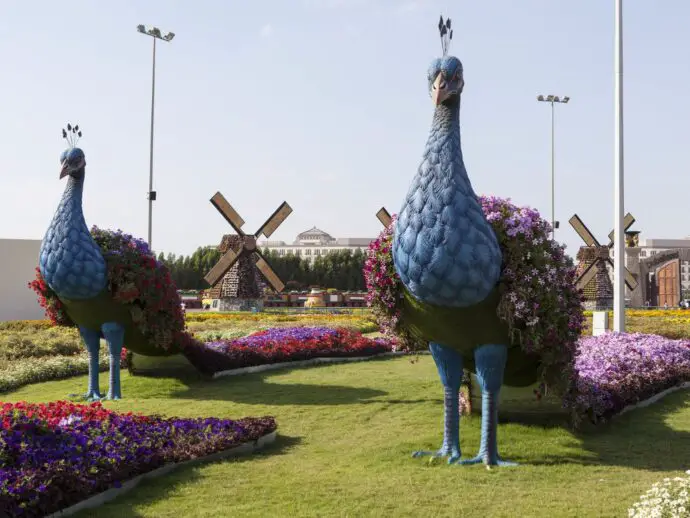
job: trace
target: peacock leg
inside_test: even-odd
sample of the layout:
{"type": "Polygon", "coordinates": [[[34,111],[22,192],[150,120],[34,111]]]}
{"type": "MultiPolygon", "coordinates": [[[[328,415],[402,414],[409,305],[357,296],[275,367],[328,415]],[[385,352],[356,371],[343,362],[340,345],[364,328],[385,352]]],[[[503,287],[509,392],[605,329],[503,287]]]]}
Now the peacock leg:
{"type": "Polygon", "coordinates": [[[501,387],[503,383],[504,373],[507,357],[507,347],[503,345],[488,344],[475,349],[476,376],[482,389],[482,418],[480,451],[476,457],[460,461],[462,465],[483,463],[488,466],[517,466],[516,463],[503,460],[498,454],[497,441],[498,417],[498,400],[501,387]]]}
{"type": "Polygon", "coordinates": [[[437,452],[423,451],[417,451],[413,453],[413,457],[431,456],[431,460],[442,457],[448,457],[448,464],[456,462],[461,458],[461,451],[459,443],[459,392],[463,376],[463,357],[456,351],[436,343],[430,342],[429,348],[436,364],[439,375],[444,388],[444,439],[441,447],[437,452]]]}
{"type": "Polygon", "coordinates": [[[100,340],[101,336],[99,331],[95,331],[84,327],[79,327],[80,334],[85,344],[88,354],[88,361],[89,379],[87,392],[83,397],[91,402],[102,398],[99,388],[99,358],[100,340]]]}
{"type": "Polygon", "coordinates": [[[117,400],[121,399],[120,377],[120,358],[124,340],[124,329],[119,323],[110,322],[102,325],[103,334],[108,344],[110,357],[109,362],[109,390],[106,398],[112,400],[117,400]]]}

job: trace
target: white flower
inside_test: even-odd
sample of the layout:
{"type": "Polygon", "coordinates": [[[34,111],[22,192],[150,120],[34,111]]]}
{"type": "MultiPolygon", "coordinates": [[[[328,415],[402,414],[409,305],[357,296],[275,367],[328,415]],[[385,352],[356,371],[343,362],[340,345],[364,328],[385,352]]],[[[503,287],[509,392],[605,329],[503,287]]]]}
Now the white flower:
{"type": "Polygon", "coordinates": [[[653,484],[651,488],[645,494],[641,495],[640,500],[632,505],[628,512],[629,518],[662,518],[666,517],[675,518],[686,518],[690,517],[690,470],[685,472],[687,477],[664,478],[662,482],[653,484]]]}

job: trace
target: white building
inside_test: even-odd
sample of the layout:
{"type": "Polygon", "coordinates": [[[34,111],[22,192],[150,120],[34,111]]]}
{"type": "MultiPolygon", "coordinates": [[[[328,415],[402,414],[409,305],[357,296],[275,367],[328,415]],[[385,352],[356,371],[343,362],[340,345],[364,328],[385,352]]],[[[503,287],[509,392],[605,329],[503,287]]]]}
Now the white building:
{"type": "Polygon", "coordinates": [[[44,310],[39,306],[36,293],[28,287],[28,283],[35,279],[35,269],[38,265],[41,240],[17,239],[0,239],[0,321],[41,319],[45,318],[44,310]]]}
{"type": "Polygon", "coordinates": [[[266,248],[277,253],[279,256],[292,255],[297,255],[312,262],[318,257],[335,251],[344,250],[350,250],[354,253],[357,250],[366,251],[370,243],[377,238],[342,238],[336,239],[329,234],[315,227],[314,227],[299,234],[293,243],[289,244],[283,241],[258,241],[257,246],[262,250],[266,248]]]}

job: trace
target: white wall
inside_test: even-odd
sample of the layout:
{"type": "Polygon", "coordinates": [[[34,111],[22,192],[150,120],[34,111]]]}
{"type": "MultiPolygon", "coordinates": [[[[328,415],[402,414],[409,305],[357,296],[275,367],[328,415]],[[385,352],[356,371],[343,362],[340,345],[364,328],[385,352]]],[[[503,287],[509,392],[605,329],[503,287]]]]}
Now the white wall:
{"type": "Polygon", "coordinates": [[[14,320],[45,319],[44,310],[38,305],[36,293],[28,287],[27,283],[35,278],[35,269],[38,265],[41,240],[17,239],[0,239],[0,321],[14,320]]]}

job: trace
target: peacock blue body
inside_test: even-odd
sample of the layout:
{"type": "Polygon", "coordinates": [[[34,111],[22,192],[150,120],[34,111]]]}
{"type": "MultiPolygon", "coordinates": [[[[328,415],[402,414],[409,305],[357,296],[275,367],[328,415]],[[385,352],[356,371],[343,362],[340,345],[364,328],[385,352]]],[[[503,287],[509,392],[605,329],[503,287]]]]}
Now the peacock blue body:
{"type": "Polygon", "coordinates": [[[107,280],[107,271],[106,264],[99,247],[92,237],[86,224],[82,209],[82,200],[84,175],[75,177],[70,176],[65,190],[56,212],[41,244],[39,263],[40,272],[47,283],[57,294],[60,298],[76,300],[93,298],[106,288],[107,280]]]}
{"type": "MultiPolygon", "coordinates": [[[[422,160],[397,219],[392,251],[396,270],[408,291],[421,302],[446,307],[467,307],[483,301],[495,287],[501,275],[502,254],[496,235],[486,218],[468,177],[463,160],[460,135],[459,102],[437,105],[434,115],[432,126],[422,160]]],[[[441,73],[450,79],[463,69],[456,58],[446,57],[433,63],[431,82],[441,73]]]]}

